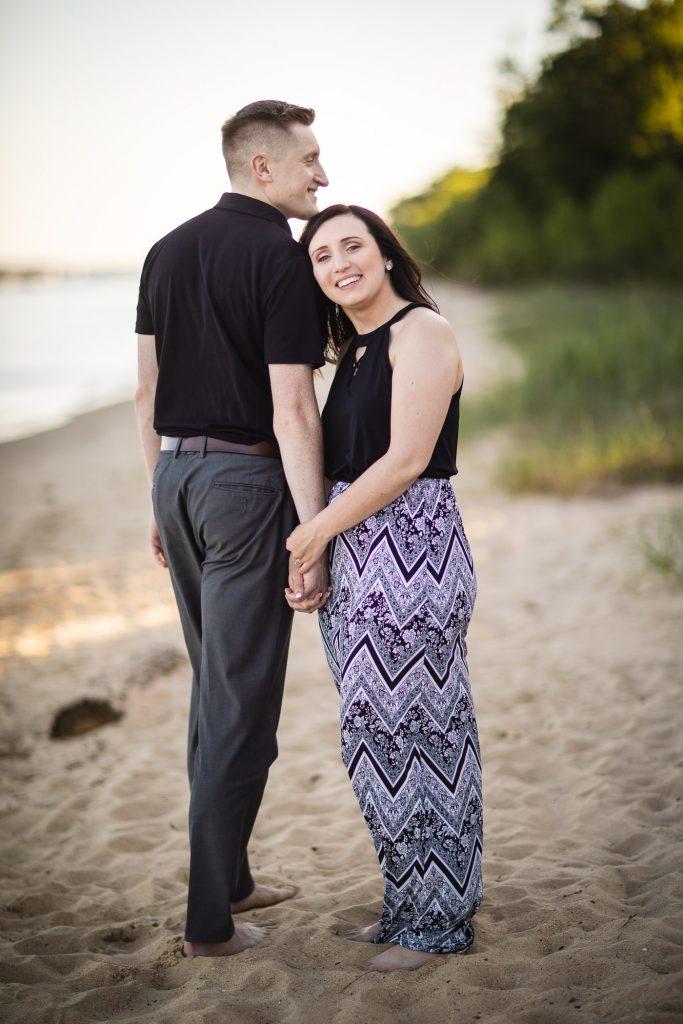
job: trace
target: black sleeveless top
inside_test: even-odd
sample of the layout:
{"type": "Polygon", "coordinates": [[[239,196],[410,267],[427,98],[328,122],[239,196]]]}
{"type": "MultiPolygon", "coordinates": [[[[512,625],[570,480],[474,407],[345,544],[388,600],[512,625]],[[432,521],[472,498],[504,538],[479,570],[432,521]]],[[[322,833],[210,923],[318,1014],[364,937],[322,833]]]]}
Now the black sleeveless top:
{"type": "MultiPolygon", "coordinates": [[[[401,309],[387,322],[369,333],[354,336],[344,357],[338,366],[322,415],[326,477],[334,481],[353,482],[372,464],[387,452],[390,442],[392,371],[388,352],[391,326],[411,310],[425,304],[412,302],[401,309]],[[356,359],[357,350],[366,346],[366,350],[360,359],[356,359]]],[[[451,400],[444,422],[429,463],[420,478],[449,478],[457,473],[456,462],[461,386],[451,400]]]]}

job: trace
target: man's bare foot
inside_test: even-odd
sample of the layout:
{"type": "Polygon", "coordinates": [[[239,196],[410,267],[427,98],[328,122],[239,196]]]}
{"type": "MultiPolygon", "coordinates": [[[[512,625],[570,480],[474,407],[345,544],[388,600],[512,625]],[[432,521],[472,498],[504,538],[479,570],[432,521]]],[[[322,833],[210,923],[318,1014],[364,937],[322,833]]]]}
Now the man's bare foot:
{"type": "Polygon", "coordinates": [[[291,898],[297,894],[300,889],[293,885],[278,887],[257,884],[251,894],[244,899],[231,904],[231,913],[235,914],[254,909],[273,906],[291,898]]]}
{"type": "Polygon", "coordinates": [[[395,944],[373,959],[369,964],[367,970],[385,972],[403,970],[415,970],[436,959],[438,954],[427,953],[411,950],[395,944]]]}
{"type": "Polygon", "coordinates": [[[182,955],[186,957],[206,956],[208,957],[229,956],[238,954],[256,945],[266,937],[267,932],[264,928],[248,923],[236,923],[234,933],[231,939],[226,942],[214,943],[199,943],[184,941],[182,948],[182,955]]]}
{"type": "Polygon", "coordinates": [[[372,942],[379,931],[380,927],[380,922],[376,922],[370,925],[356,927],[346,932],[340,933],[342,937],[354,941],[367,943],[372,942]]]}

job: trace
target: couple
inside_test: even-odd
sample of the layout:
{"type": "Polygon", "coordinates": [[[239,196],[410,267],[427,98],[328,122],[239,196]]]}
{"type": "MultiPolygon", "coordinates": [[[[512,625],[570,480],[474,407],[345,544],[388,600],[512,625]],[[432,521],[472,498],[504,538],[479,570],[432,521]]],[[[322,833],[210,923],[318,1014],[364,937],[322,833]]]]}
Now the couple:
{"type": "Polygon", "coordinates": [[[466,951],[474,939],[471,920],[481,901],[482,802],[478,739],[467,671],[465,637],[476,591],[471,555],[449,479],[454,474],[462,368],[454,336],[420,283],[419,268],[379,217],[360,207],[333,206],[318,214],[315,192],[328,184],[311,127],[314,111],[278,101],[259,101],[244,108],[223,124],[223,150],[232,187],[215,207],[175,229],[151,249],[142,272],[137,318],[139,373],[136,407],[143,450],[152,483],[151,543],[159,564],[169,567],[193,673],[188,742],[190,865],[184,956],[236,955],[263,939],[263,929],[232,919],[241,911],[272,905],[295,895],[296,889],[255,884],[249,869],[248,842],[274,758],[293,611],[319,611],[326,653],[341,698],[342,756],[374,841],[384,878],[384,903],[380,921],[347,937],[388,946],[369,965],[375,970],[415,969],[439,953],[466,951]],[[328,356],[338,366],[321,422],[313,389],[313,372],[328,356]],[[309,221],[298,244],[290,237],[289,217],[309,221]]]}

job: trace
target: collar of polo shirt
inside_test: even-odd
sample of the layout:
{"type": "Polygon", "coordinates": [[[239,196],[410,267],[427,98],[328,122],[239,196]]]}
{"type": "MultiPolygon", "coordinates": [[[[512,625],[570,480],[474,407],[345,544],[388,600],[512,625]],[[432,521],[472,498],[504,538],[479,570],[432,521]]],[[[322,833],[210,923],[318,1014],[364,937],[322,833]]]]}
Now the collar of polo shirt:
{"type": "Polygon", "coordinates": [[[286,217],[274,207],[264,202],[242,194],[234,193],[224,193],[215,208],[229,210],[254,216],[274,222],[283,228],[291,235],[291,229],[286,217]]]}

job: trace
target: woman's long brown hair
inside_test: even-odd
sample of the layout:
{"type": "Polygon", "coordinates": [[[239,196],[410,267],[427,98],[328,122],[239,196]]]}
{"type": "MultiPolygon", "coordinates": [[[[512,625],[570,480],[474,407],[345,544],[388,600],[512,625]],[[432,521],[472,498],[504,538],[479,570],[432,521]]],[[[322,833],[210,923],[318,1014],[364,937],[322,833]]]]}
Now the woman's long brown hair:
{"type": "MultiPolygon", "coordinates": [[[[322,224],[340,215],[353,215],[363,222],[376,242],[383,258],[393,262],[391,277],[394,288],[398,294],[409,302],[416,302],[427,306],[438,313],[438,307],[422,285],[420,268],[385,222],[376,214],[360,206],[337,204],[329,207],[312,217],[307,223],[298,241],[307,251],[315,234],[322,224]]],[[[321,318],[327,342],[325,357],[329,362],[337,362],[340,350],[344,344],[354,333],[353,325],[341,307],[330,300],[318,288],[321,318]]]]}

